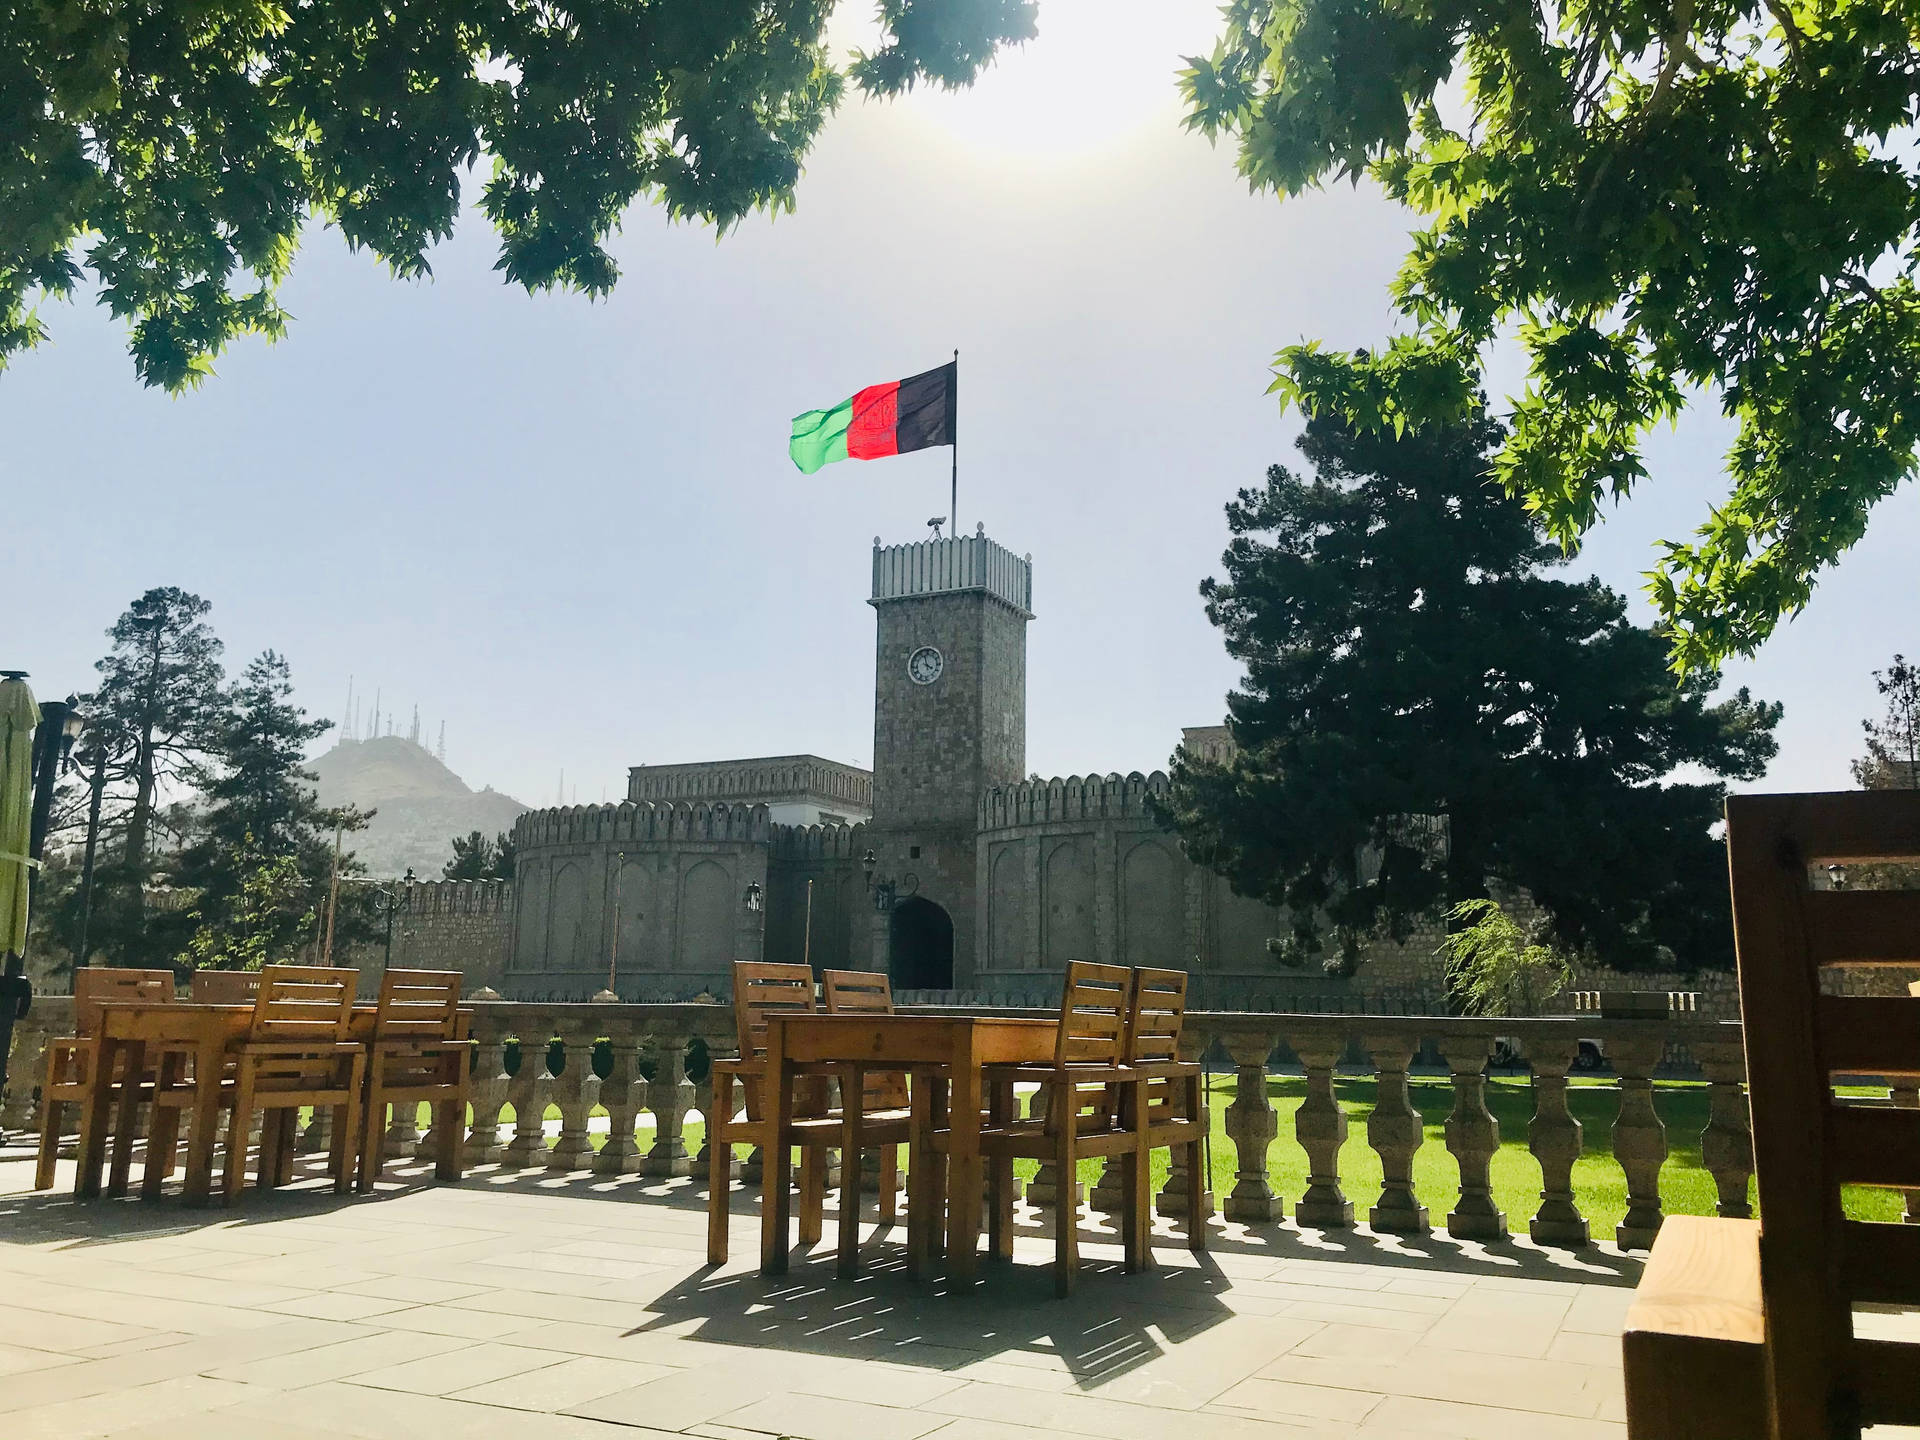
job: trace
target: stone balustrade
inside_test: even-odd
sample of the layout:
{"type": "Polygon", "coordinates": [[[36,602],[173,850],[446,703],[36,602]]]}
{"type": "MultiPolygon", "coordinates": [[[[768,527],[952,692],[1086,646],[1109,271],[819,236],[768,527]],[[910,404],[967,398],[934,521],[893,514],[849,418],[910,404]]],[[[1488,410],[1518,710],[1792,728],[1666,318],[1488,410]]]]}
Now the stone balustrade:
{"type": "MultiPolygon", "coordinates": [[[[1688,1054],[1709,1086],[1708,1120],[1698,1142],[1724,1216],[1746,1216],[1752,1163],[1739,1025],[1686,1018],[1488,1020],[1463,1018],[1194,1012],[1188,1015],[1183,1054],[1206,1058],[1215,1080],[1230,1072],[1236,1089],[1221,1118],[1232,1153],[1233,1186],[1220,1209],[1226,1222],[1269,1223],[1291,1214],[1302,1227],[1352,1227],[1360,1200],[1373,1230],[1420,1236],[1438,1225],[1459,1239],[1498,1240],[1522,1228],[1541,1245],[1579,1247],[1591,1238],[1570,1178],[1583,1144],[1582,1126],[1569,1107],[1569,1078],[1584,1040],[1599,1040],[1612,1067],[1617,1106],[1610,1144],[1625,1179],[1628,1211],[1611,1238],[1625,1248],[1646,1249],[1663,1219],[1658,1179],[1669,1148],[1653,1074],[1672,1053],[1688,1054]],[[1503,1138],[1488,1101],[1488,1065],[1498,1039],[1515,1045],[1530,1067],[1533,1111],[1524,1138],[1540,1172],[1539,1202],[1532,1214],[1508,1216],[1494,1202],[1489,1170],[1503,1138]],[[1442,1195],[1416,1182],[1415,1157],[1429,1138],[1410,1086],[1415,1078],[1449,1084],[1453,1101],[1442,1132],[1460,1179],[1442,1195]],[[1352,1196],[1340,1170],[1350,1119],[1336,1097],[1336,1081],[1375,1080],[1375,1102],[1363,1121],[1365,1144],[1378,1154],[1382,1179],[1377,1196],[1352,1196]],[[1297,1197],[1275,1192],[1270,1161],[1274,1143],[1297,1144],[1306,1156],[1306,1186],[1297,1197]],[[1266,1078],[1279,1063],[1304,1075],[1304,1095],[1285,1138],[1266,1078]]],[[[694,1040],[718,1056],[734,1052],[731,1009],[715,1004],[593,1004],[476,1002],[471,1120],[464,1141],[468,1164],[557,1171],[707,1177],[713,1157],[706,1144],[690,1154],[685,1122],[711,1100],[703,1065],[688,1071],[694,1040]],[[596,1152],[589,1117],[598,1108],[607,1115],[608,1138],[596,1152]],[[637,1137],[644,1117],[651,1117],[652,1140],[644,1148],[637,1137]],[[558,1137],[547,1134],[548,1107],[559,1111],[558,1137]],[[512,1107],[512,1133],[502,1135],[502,1113],[512,1107]]],[[[17,1028],[0,1127],[29,1130],[36,1122],[33,1093],[46,1037],[70,1032],[71,1000],[43,996],[17,1028]]],[[[1157,1207],[1165,1215],[1185,1211],[1185,1179],[1177,1168],[1157,1207]]],[[[394,1148],[431,1145],[406,1115],[388,1129],[394,1148]]],[[[1030,1193],[1050,1194],[1056,1178],[1043,1172],[1030,1193]]],[[[1113,1187],[1095,1186],[1090,1199],[1098,1209],[1113,1187]]],[[[758,1166],[731,1167],[754,1183],[758,1166]]]]}

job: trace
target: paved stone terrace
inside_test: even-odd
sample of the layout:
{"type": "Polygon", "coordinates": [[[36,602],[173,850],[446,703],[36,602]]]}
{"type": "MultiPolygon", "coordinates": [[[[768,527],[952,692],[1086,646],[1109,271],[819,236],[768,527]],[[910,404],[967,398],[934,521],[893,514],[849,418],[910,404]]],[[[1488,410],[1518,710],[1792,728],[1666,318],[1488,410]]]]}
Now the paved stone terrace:
{"type": "Polygon", "coordinates": [[[314,1180],[225,1212],[30,1193],[30,1152],[0,1149],[0,1424],[8,1440],[355,1436],[375,1440],[620,1440],[674,1434],[733,1440],[779,1435],[809,1440],[1012,1440],[1043,1434],[1125,1440],[1292,1440],[1296,1437],[1454,1437],[1459,1440],[1617,1440],[1624,1436],[1618,1334],[1639,1262],[1601,1246],[1579,1259],[1518,1243],[1496,1247],[1236,1225],[1215,1225],[1216,1248],[1198,1265],[1164,1221],[1153,1275],[1121,1275],[1111,1237],[1086,1220],[1087,1262],[1074,1300],[1052,1299],[1044,1230],[1024,1208],[1018,1260],[965,1297],[904,1278],[897,1231],[868,1241],[868,1278],[836,1282],[828,1247],[778,1282],[759,1279],[753,1197],[737,1197],[733,1263],[716,1273],[703,1267],[704,1208],[697,1182],[473,1172],[460,1186],[430,1186],[399,1165],[376,1197],[341,1201],[314,1180]]]}

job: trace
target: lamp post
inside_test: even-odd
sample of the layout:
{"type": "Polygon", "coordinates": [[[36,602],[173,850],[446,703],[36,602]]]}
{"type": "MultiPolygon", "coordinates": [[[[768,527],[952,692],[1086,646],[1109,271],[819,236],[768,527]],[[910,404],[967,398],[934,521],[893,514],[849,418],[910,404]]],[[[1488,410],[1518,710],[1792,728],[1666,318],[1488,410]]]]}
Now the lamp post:
{"type": "MultiPolygon", "coordinates": [[[[39,888],[39,864],[43,857],[55,788],[84,724],[76,699],[70,696],[66,701],[49,701],[40,707],[41,720],[34,733],[32,749],[33,790],[29,835],[29,915],[39,888]]],[[[14,1023],[29,1013],[33,990],[24,972],[25,954],[9,951],[0,972],[0,1093],[4,1093],[14,1023]]]]}
{"type": "Polygon", "coordinates": [[[88,817],[80,889],[80,904],[73,958],[76,967],[90,964],[90,927],[95,869],[108,754],[105,734],[97,730],[91,738],[87,758],[90,767],[88,817]]]}

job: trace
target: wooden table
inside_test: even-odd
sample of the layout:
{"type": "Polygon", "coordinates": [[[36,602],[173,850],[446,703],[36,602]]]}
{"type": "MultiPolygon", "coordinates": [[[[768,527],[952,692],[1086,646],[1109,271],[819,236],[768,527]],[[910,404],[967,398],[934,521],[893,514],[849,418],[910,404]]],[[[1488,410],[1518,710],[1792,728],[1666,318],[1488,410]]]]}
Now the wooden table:
{"type": "MultiPolygon", "coordinates": [[[[139,1100],[138,1085],[121,1086],[115,1115],[114,1087],[103,1078],[112,1076],[122,1056],[127,1076],[141,1075],[149,1055],[180,1051],[192,1055],[195,1077],[206,1077],[196,1088],[191,1117],[183,1199],[189,1205],[206,1204],[210,1196],[212,1164],[220,1116],[220,1077],[227,1049],[247,1039],[255,1010],[251,1004],[226,1005],[176,1001],[156,1004],[134,1001],[111,1001],[100,1004],[99,1048],[93,1070],[93,1086],[81,1110],[79,1157],[74,1193],[78,1199],[102,1195],[109,1130],[113,1136],[111,1169],[107,1171],[104,1193],[115,1197],[127,1192],[139,1100]]],[[[373,1040],[377,1005],[355,1005],[347,1038],[363,1043],[373,1040]]],[[[462,1011],[457,1036],[465,1039],[471,1011],[462,1011]]],[[[157,1172],[142,1192],[158,1194],[157,1172]]],[[[178,1123],[175,1110],[162,1123],[178,1123]]]]}
{"type": "MultiPolygon", "coordinates": [[[[793,1080],[799,1068],[838,1064],[912,1072],[914,1159],[909,1170],[909,1259],[916,1272],[924,1265],[930,1238],[938,1226],[938,1187],[932,1185],[926,1140],[933,1126],[932,1092],[936,1076],[950,1083],[948,1167],[947,1264],[951,1278],[970,1282],[976,1274],[983,1182],[980,1141],[984,1065],[1048,1063],[1054,1058],[1058,1028],[1055,1020],[963,1015],[769,1015],[766,1064],[774,1102],[775,1136],[763,1163],[762,1274],[777,1275],[788,1271],[793,1080]]],[[[843,1175],[859,1173],[860,1084],[842,1086],[847,1139],[842,1156],[843,1175]]],[[[843,1201],[841,1233],[842,1258],[857,1244],[857,1211],[843,1201]]]]}

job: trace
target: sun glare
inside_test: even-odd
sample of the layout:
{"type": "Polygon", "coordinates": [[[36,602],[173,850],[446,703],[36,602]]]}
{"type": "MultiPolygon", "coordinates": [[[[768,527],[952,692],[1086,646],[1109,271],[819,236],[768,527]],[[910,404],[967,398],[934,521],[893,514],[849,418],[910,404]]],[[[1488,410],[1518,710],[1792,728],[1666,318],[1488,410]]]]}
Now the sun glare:
{"type": "MultiPolygon", "coordinates": [[[[971,88],[955,92],[918,91],[897,103],[910,119],[936,130],[964,147],[987,153],[1003,163],[1081,161],[1121,149],[1144,128],[1173,126],[1181,110],[1175,77],[1185,55],[1211,48],[1219,25],[1218,0],[1042,0],[1036,39],[1006,52],[971,88]]],[[[844,50],[875,43],[870,26],[840,38],[844,50]]]]}

